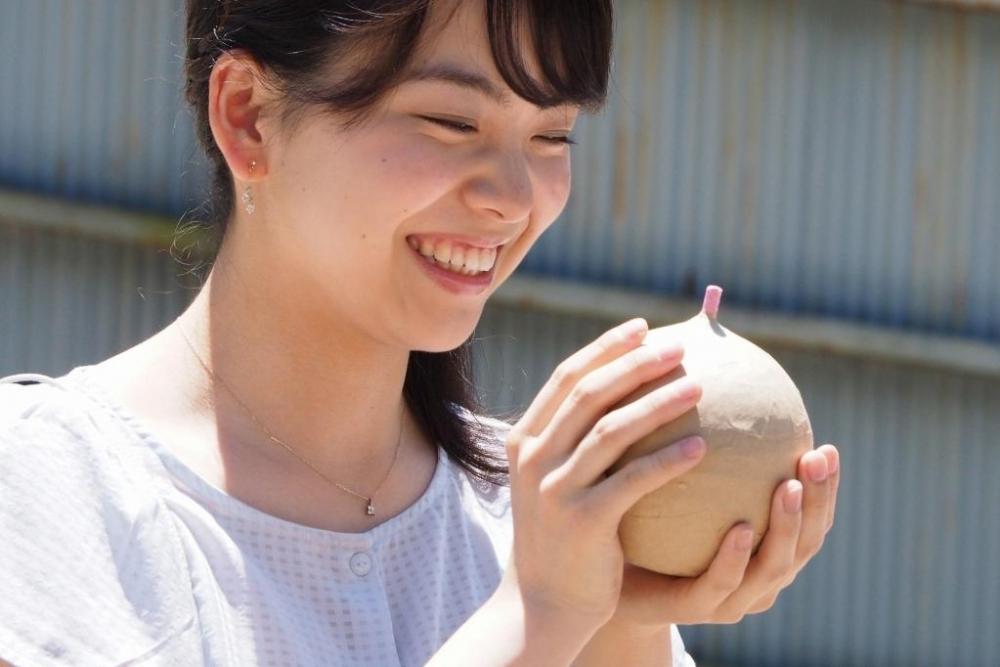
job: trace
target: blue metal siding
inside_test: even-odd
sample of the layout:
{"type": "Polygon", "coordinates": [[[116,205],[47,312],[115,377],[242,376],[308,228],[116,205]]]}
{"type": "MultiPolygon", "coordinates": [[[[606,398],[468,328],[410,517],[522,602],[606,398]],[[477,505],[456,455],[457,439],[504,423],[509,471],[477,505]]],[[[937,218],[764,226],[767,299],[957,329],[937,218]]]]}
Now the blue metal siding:
{"type": "MultiPolygon", "coordinates": [[[[801,312],[1000,341],[1000,281],[995,260],[1000,242],[1000,13],[955,11],[945,7],[852,0],[833,2],[675,0],[618,3],[614,82],[607,112],[577,122],[581,144],[574,148],[574,190],[565,213],[524,261],[526,271],[677,294],[699,293],[709,281],[724,284],[732,302],[789,312],[801,312]]],[[[208,171],[193,139],[190,116],[182,102],[183,13],[180,3],[22,0],[0,6],[0,100],[0,182],[28,190],[179,215],[200,202],[208,171]]]]}
{"type": "Polygon", "coordinates": [[[0,221],[0,374],[25,371],[51,373],[61,373],[75,365],[99,361],[135,344],[153,334],[174,318],[195,294],[177,276],[181,272],[162,249],[128,242],[118,242],[73,234],[34,230],[30,226],[8,225],[0,221]]]}
{"type": "Polygon", "coordinates": [[[50,0],[17,0],[0,5],[0,181],[7,186],[88,202],[98,202],[176,214],[196,203],[204,187],[207,171],[194,142],[190,116],[182,104],[183,14],[182,3],[50,0]]]}
{"type": "Polygon", "coordinates": [[[583,143],[574,149],[574,195],[562,218],[540,241],[524,263],[527,271],[666,293],[694,294],[711,282],[731,286],[727,296],[741,304],[782,311],[811,313],[926,331],[1000,340],[1000,280],[994,259],[1000,245],[1000,14],[955,12],[941,8],[853,0],[838,2],[684,2],[620,3],[615,62],[615,88],[605,114],[578,121],[583,143]]]}

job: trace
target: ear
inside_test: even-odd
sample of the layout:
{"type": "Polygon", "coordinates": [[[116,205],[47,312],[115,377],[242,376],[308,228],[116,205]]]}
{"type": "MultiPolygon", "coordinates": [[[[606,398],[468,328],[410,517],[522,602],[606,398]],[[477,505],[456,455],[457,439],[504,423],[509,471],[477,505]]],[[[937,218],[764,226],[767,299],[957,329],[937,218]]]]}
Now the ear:
{"type": "Polygon", "coordinates": [[[260,68],[249,54],[239,51],[223,52],[215,64],[209,80],[208,115],[210,126],[216,142],[235,178],[247,182],[259,180],[266,173],[267,157],[265,150],[265,140],[268,129],[262,113],[269,99],[261,80],[260,68]],[[250,165],[252,161],[257,162],[251,174],[250,165]]]}

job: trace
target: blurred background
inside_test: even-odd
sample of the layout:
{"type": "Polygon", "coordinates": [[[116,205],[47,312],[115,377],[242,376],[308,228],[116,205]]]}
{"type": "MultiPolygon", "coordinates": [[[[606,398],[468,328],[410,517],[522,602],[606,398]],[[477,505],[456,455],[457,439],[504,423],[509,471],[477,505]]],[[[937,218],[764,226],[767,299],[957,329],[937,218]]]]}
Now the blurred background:
{"type": "MultiPolygon", "coordinates": [[[[724,287],[720,322],[771,352],[799,385],[818,441],[836,443],[842,454],[843,476],[835,526],[822,550],[770,611],[729,626],[681,626],[690,654],[703,666],[1000,666],[1000,162],[1000,1],[902,2],[871,0],[618,0],[613,86],[606,111],[577,121],[571,202],[510,281],[495,294],[476,333],[476,372],[483,399],[496,412],[523,409],[559,361],[612,325],[641,314],[655,327],[693,317],[708,283],[724,287]]],[[[198,286],[169,253],[176,226],[202,202],[208,178],[182,101],[183,5],[179,0],[10,0],[0,3],[0,375],[18,372],[64,373],[76,365],[99,362],[157,332],[187,306],[198,286]]]]}

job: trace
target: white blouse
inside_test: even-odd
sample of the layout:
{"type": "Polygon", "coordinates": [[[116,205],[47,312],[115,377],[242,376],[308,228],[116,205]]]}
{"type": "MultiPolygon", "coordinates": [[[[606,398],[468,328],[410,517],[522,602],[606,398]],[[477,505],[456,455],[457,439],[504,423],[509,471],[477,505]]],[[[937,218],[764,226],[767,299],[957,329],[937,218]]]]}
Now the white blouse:
{"type": "MultiPolygon", "coordinates": [[[[57,379],[36,373],[0,377],[0,657],[19,666],[78,665],[293,665],[398,666],[423,665],[490,596],[500,581],[510,553],[512,530],[508,488],[483,482],[457,465],[440,446],[433,479],[418,500],[404,511],[363,533],[341,533],[300,525],[263,512],[236,499],[198,476],[88,377],[88,366],[78,366],[57,379]],[[16,380],[37,380],[42,384],[18,385],[16,380]]],[[[673,667],[693,667],[676,627],[672,627],[673,667]]]]}

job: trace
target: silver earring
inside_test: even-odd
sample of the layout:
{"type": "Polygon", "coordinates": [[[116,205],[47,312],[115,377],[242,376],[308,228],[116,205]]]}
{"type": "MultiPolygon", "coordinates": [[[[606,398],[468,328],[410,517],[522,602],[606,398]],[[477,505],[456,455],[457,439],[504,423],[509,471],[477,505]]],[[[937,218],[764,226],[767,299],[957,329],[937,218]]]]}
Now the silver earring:
{"type": "MultiPolygon", "coordinates": [[[[251,185],[247,184],[242,194],[241,199],[248,214],[253,214],[255,207],[250,186],[251,185]]],[[[250,172],[252,173],[256,163],[255,161],[251,161],[250,166],[250,172]]]]}

